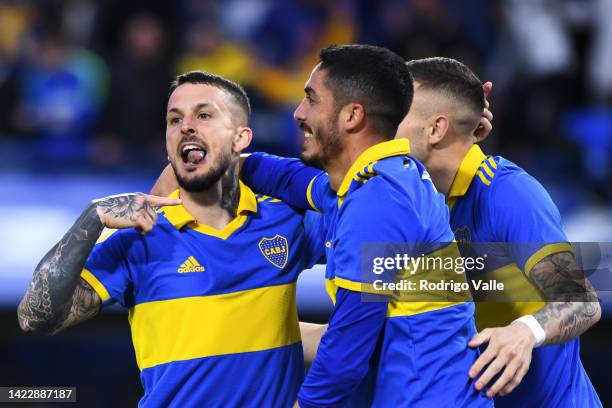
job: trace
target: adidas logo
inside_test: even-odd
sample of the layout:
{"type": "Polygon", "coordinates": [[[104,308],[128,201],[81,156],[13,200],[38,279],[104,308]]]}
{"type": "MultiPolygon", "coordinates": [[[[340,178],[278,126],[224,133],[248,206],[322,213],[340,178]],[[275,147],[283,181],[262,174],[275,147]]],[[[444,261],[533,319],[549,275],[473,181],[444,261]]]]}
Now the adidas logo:
{"type": "Polygon", "coordinates": [[[191,256],[178,268],[177,272],[181,273],[194,272],[203,272],[205,271],[205,267],[201,266],[197,260],[192,256],[191,256]]]}

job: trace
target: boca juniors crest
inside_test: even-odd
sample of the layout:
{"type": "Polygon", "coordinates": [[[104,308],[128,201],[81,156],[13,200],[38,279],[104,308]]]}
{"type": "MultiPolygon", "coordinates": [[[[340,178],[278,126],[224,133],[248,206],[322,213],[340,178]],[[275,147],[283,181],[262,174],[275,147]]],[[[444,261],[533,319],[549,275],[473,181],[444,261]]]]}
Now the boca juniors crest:
{"type": "Polygon", "coordinates": [[[272,238],[262,238],[259,243],[259,249],[268,261],[280,269],[284,268],[288,260],[289,246],[286,238],[277,234],[272,238]]]}

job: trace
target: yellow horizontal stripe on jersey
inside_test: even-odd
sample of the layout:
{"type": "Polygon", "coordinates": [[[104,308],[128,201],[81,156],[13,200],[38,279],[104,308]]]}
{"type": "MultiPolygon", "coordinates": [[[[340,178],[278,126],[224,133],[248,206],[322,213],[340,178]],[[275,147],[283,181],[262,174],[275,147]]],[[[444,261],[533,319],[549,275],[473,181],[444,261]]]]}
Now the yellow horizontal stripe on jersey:
{"type": "Polygon", "coordinates": [[[130,309],[129,318],[137,362],[140,370],[162,364],[175,361],[272,349],[296,343],[300,338],[295,297],[295,283],[283,285],[266,287],[218,295],[191,297],[141,303],[130,309]]]}
{"type": "Polygon", "coordinates": [[[466,302],[396,302],[392,301],[389,305],[387,313],[388,317],[410,316],[442,309],[458,305],[466,302]]]}
{"type": "Polygon", "coordinates": [[[414,315],[457,305],[471,300],[471,294],[467,291],[441,291],[419,290],[420,281],[424,280],[430,283],[445,282],[452,281],[458,283],[466,282],[464,273],[457,273],[452,269],[444,269],[445,260],[461,259],[457,244],[453,242],[444,247],[424,256],[420,268],[412,273],[405,271],[399,272],[395,281],[411,281],[415,283],[415,290],[404,290],[396,292],[376,289],[373,284],[353,281],[337,277],[332,280],[327,280],[326,286],[329,293],[333,292],[333,301],[338,287],[357,292],[391,296],[387,316],[393,317],[414,315]]]}
{"type": "Polygon", "coordinates": [[[515,263],[511,263],[504,266],[480,275],[476,279],[485,281],[494,280],[504,284],[504,291],[485,291],[473,294],[476,308],[475,315],[477,327],[480,331],[485,328],[505,326],[521,316],[534,313],[542,308],[545,304],[544,298],[536,286],[531,283],[515,263]]]}
{"type": "Polygon", "coordinates": [[[87,269],[83,269],[80,276],[91,286],[100,297],[102,302],[106,301],[110,298],[110,294],[101,282],[87,269]]]}
{"type": "Polygon", "coordinates": [[[547,245],[543,247],[532,255],[530,257],[526,262],[524,268],[525,272],[528,276],[535,265],[546,257],[553,254],[563,252],[567,252],[574,253],[572,246],[566,242],[561,243],[556,243],[547,245]]]}
{"type": "Polygon", "coordinates": [[[546,302],[494,302],[475,302],[475,318],[478,331],[482,331],[486,328],[501,327],[508,325],[518,318],[529,314],[533,314],[545,306],[546,302]]]}
{"type": "MultiPolygon", "coordinates": [[[[453,302],[429,302],[407,301],[400,301],[390,300],[387,312],[387,317],[409,316],[441,309],[463,303],[465,301],[453,302]]],[[[335,304],[337,290],[339,287],[357,292],[366,293],[372,293],[382,295],[386,294],[383,291],[375,290],[372,285],[348,280],[337,277],[333,279],[326,279],[326,290],[332,301],[335,304]]]]}

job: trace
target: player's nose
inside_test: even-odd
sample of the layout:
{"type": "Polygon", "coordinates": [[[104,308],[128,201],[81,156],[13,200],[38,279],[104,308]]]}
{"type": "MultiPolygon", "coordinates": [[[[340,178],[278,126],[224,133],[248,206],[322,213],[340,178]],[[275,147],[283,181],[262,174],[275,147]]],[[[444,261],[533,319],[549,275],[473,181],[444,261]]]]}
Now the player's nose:
{"type": "Polygon", "coordinates": [[[195,128],[194,121],[189,117],[184,117],[181,123],[181,133],[186,134],[195,134],[195,128]]]}
{"type": "Polygon", "coordinates": [[[305,110],[306,112],[304,100],[298,106],[294,112],[293,116],[296,121],[301,122],[305,121],[306,117],[305,110]]]}

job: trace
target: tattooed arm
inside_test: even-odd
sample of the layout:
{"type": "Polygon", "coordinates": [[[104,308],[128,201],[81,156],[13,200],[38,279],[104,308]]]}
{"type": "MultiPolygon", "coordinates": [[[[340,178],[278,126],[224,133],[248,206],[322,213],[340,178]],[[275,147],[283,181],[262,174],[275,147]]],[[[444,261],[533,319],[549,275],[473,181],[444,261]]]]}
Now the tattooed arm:
{"type": "MultiPolygon", "coordinates": [[[[545,296],[547,301],[546,305],[533,315],[545,331],[546,337],[544,344],[560,344],[580,335],[597,322],[601,315],[601,310],[595,290],[576,263],[574,255],[568,252],[562,252],[546,256],[532,268],[530,275],[531,280],[545,296]]],[[[536,339],[528,326],[524,323],[515,321],[508,326],[484,329],[469,342],[469,347],[476,347],[488,342],[487,347],[471,368],[468,375],[472,378],[476,378],[480,372],[488,366],[475,385],[478,390],[483,389],[494,376],[501,372],[499,377],[486,393],[491,398],[498,393],[503,396],[508,394],[518,386],[529,368],[533,349],[536,345],[536,339]]]]}
{"type": "Polygon", "coordinates": [[[54,334],[65,328],[95,316],[99,311],[101,300],[91,286],[79,276],[92,249],[104,228],[126,228],[135,227],[143,234],[149,232],[155,224],[157,216],[153,208],[155,206],[180,204],[180,200],[137,194],[126,194],[103,198],[92,202],[58,243],[45,255],[36,268],[28,289],[18,308],[18,317],[21,330],[47,334],[54,334]]]}
{"type": "Polygon", "coordinates": [[[596,292],[582,271],[576,263],[574,255],[569,252],[562,252],[548,256],[536,264],[531,271],[531,279],[546,297],[547,303],[544,307],[533,315],[543,328],[546,334],[545,344],[559,344],[579,336],[595,324],[601,318],[601,309],[596,292]]]}

